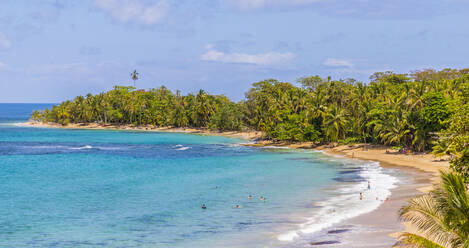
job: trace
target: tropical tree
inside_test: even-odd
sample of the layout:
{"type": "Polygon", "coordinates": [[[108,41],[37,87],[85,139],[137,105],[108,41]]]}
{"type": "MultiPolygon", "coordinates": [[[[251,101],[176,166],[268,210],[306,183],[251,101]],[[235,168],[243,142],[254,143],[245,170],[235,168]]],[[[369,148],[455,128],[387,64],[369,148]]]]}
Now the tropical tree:
{"type": "Polygon", "coordinates": [[[136,86],[136,82],[139,78],[139,73],[135,70],[129,75],[131,75],[131,79],[132,79],[134,83],[134,87],[136,86]]]}
{"type": "Polygon", "coordinates": [[[325,132],[330,141],[337,141],[340,139],[345,139],[346,135],[346,127],[348,122],[347,117],[346,110],[344,109],[339,109],[337,106],[333,105],[334,106],[330,107],[326,113],[324,123],[325,132]]]}
{"type": "Polygon", "coordinates": [[[451,248],[469,248],[469,196],[468,191],[464,182],[464,177],[452,172],[449,173],[441,172],[442,183],[433,191],[422,196],[411,199],[408,204],[400,210],[400,216],[403,221],[409,222],[412,226],[416,228],[416,232],[405,232],[400,235],[399,240],[395,247],[422,248],[444,247],[451,248]]]}

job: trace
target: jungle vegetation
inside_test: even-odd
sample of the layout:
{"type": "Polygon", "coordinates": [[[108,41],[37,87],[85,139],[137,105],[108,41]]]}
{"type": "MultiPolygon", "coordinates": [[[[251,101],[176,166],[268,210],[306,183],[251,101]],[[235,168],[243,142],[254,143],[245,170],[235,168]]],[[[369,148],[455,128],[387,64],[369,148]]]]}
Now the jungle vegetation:
{"type": "MultiPolygon", "coordinates": [[[[181,127],[204,128],[223,131],[248,129],[263,131],[266,139],[285,141],[308,141],[320,143],[339,142],[356,142],[382,144],[401,147],[417,151],[433,151],[435,155],[450,155],[454,162],[453,167],[460,173],[469,176],[468,162],[469,150],[469,69],[446,69],[439,71],[429,69],[405,74],[399,74],[388,71],[374,73],[367,84],[352,79],[336,80],[314,76],[299,78],[296,83],[280,82],[274,79],[270,79],[254,83],[245,95],[245,100],[234,102],[222,95],[212,95],[202,90],[194,94],[181,95],[179,91],[173,93],[164,86],[148,90],[139,90],[131,86],[115,86],[112,90],[94,95],[79,96],[42,111],[33,111],[32,120],[59,123],[65,125],[69,123],[88,123],[146,125],[162,127],[181,127]]],[[[138,78],[138,74],[135,70],[130,76],[134,83],[138,78]]]]}

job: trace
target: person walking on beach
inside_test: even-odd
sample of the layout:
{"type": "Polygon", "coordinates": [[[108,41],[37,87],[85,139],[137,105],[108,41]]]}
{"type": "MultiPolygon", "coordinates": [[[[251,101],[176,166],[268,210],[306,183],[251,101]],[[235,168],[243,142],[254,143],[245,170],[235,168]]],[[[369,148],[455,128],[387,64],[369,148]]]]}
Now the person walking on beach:
{"type": "Polygon", "coordinates": [[[370,181],[368,179],[368,187],[367,187],[369,191],[371,188],[370,181]]]}
{"type": "Polygon", "coordinates": [[[363,198],[362,192],[360,192],[360,200],[364,199],[363,198]]]}

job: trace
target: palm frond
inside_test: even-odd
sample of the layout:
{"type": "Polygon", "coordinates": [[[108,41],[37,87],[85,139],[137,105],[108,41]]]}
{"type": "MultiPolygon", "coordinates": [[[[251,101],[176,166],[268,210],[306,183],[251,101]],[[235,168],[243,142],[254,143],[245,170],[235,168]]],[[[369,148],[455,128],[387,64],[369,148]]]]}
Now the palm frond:
{"type": "Polygon", "coordinates": [[[445,246],[442,246],[423,237],[415,234],[409,233],[404,233],[400,235],[399,240],[393,247],[408,248],[445,248],[445,246]]]}

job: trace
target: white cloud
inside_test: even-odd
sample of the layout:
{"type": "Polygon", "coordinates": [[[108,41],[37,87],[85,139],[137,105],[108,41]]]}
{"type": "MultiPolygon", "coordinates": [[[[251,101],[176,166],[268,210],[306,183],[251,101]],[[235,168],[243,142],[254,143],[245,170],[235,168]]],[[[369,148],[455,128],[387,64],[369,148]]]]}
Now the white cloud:
{"type": "Polygon", "coordinates": [[[3,63],[5,62],[0,61],[0,69],[6,68],[7,66],[7,64],[3,63]]]}
{"type": "Polygon", "coordinates": [[[238,53],[226,53],[218,51],[213,49],[211,45],[207,45],[206,48],[209,49],[206,53],[201,56],[201,60],[208,61],[220,62],[225,63],[240,63],[260,65],[267,65],[282,64],[287,62],[295,58],[295,54],[291,53],[287,53],[271,52],[254,54],[238,53]]]}
{"type": "Polygon", "coordinates": [[[151,25],[156,24],[162,21],[167,15],[170,9],[170,5],[168,0],[159,0],[156,4],[148,6],[143,4],[140,0],[95,0],[96,6],[107,12],[115,19],[123,23],[125,23],[133,21],[147,25],[151,25]]]}
{"type": "Polygon", "coordinates": [[[299,6],[324,1],[322,0],[228,0],[230,4],[235,6],[241,9],[246,10],[257,9],[265,7],[274,6],[299,6]]]}
{"type": "Polygon", "coordinates": [[[2,48],[6,49],[11,47],[11,43],[7,38],[6,36],[1,33],[0,34],[0,48],[2,48]]]}
{"type": "Polygon", "coordinates": [[[331,67],[352,67],[354,66],[350,61],[343,59],[327,58],[323,63],[323,65],[331,67]]]}

